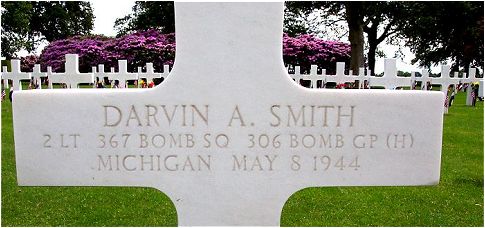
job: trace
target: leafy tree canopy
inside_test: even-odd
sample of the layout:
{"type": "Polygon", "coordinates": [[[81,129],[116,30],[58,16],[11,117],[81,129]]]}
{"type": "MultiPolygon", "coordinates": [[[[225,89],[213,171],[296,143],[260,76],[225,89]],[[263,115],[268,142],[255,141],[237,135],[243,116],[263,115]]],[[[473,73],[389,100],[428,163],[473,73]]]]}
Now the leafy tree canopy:
{"type": "Polygon", "coordinates": [[[24,2],[18,1],[1,1],[2,13],[2,23],[1,21],[2,33],[1,37],[2,45],[2,56],[9,58],[15,57],[15,52],[24,49],[30,52],[34,50],[41,41],[46,40],[50,42],[55,40],[62,39],[75,35],[85,35],[90,33],[93,28],[94,17],[92,8],[89,2],[75,1],[28,1],[24,2]]]}
{"type": "Polygon", "coordinates": [[[399,32],[406,39],[406,44],[416,56],[412,63],[418,62],[422,66],[428,66],[438,64],[449,59],[453,60],[453,67],[455,71],[461,67],[478,66],[483,68],[484,31],[483,28],[484,15],[483,2],[438,2],[407,2],[402,5],[406,12],[407,20],[399,25],[399,32]]]}
{"type": "MultiPolygon", "coordinates": [[[[310,33],[313,26],[304,20],[309,14],[318,12],[322,18],[330,18],[331,17],[345,19],[349,25],[349,33],[359,33],[358,29],[361,25],[368,39],[364,41],[368,51],[367,64],[372,72],[375,64],[375,56],[379,54],[378,45],[384,41],[393,44],[401,40],[415,55],[413,62],[427,67],[441,63],[447,60],[453,60],[453,70],[457,70],[461,67],[477,66],[483,68],[483,33],[483,6],[483,2],[389,2],[292,2],[286,2],[285,16],[294,23],[285,23],[285,30],[294,35],[310,33]],[[352,8],[354,12],[350,14],[353,18],[349,18],[348,12],[352,8]],[[350,22],[359,26],[351,26],[350,22]]],[[[324,19],[323,22],[329,29],[334,22],[332,20],[324,19]]],[[[353,41],[349,39],[353,46],[363,45],[359,40],[353,41]]],[[[352,58],[358,58],[360,54],[356,55],[352,54],[352,58]]]]}
{"type": "Polygon", "coordinates": [[[136,1],[134,6],[132,8],[132,13],[127,15],[124,17],[116,19],[114,27],[117,32],[118,37],[125,35],[129,33],[141,30],[156,29],[161,32],[166,34],[175,32],[175,28],[174,5],[173,1],[136,1]]]}

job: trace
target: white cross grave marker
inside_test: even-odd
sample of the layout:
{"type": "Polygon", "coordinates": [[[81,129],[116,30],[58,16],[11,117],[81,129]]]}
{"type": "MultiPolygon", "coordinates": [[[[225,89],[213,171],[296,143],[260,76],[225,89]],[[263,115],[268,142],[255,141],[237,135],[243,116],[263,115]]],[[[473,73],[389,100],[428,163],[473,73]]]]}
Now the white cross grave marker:
{"type": "Polygon", "coordinates": [[[136,80],[136,82],[139,78],[137,73],[129,73],[128,70],[128,65],[127,60],[118,60],[118,72],[114,74],[108,74],[108,79],[113,81],[118,80],[119,82],[119,87],[122,88],[127,88],[127,86],[126,84],[128,80],[136,80]]]}
{"type": "Polygon", "coordinates": [[[99,79],[100,78],[96,79],[97,71],[97,67],[95,66],[93,66],[91,71],[93,75],[93,81],[94,79],[93,88],[97,88],[97,84],[99,80],[99,79]]]}
{"type": "Polygon", "coordinates": [[[427,91],[428,89],[428,84],[432,83],[431,82],[431,78],[429,76],[429,71],[427,69],[423,69],[421,73],[421,76],[419,80],[421,81],[421,89],[427,91]]]}
{"type": "Polygon", "coordinates": [[[49,83],[49,89],[53,89],[53,85],[54,83],[59,84],[57,83],[64,84],[68,87],[69,87],[70,83],[69,78],[65,76],[65,74],[60,73],[56,73],[52,72],[52,67],[48,66],[47,69],[47,75],[49,83]]]}
{"type": "Polygon", "coordinates": [[[5,88],[8,89],[9,87],[9,80],[5,78],[6,73],[8,73],[8,67],[6,66],[2,66],[2,71],[1,78],[3,82],[5,88]]]}
{"type": "Polygon", "coordinates": [[[170,71],[170,66],[168,65],[163,65],[163,70],[162,77],[164,80],[167,79],[168,75],[169,77],[170,71]]]}
{"type": "Polygon", "coordinates": [[[479,82],[479,86],[478,97],[484,97],[484,87],[483,89],[484,85],[484,81],[482,78],[479,82]]]}
{"type": "Polygon", "coordinates": [[[47,77],[47,73],[43,72],[41,72],[41,68],[40,64],[35,64],[33,68],[33,72],[31,73],[31,77],[32,75],[34,85],[38,85],[39,86],[38,89],[42,89],[42,78],[43,78],[47,77]]]}
{"type": "Polygon", "coordinates": [[[294,69],[294,73],[291,75],[292,77],[299,86],[300,84],[300,80],[304,79],[303,78],[303,74],[302,76],[300,66],[295,66],[294,69]]]}
{"type": "MultiPolygon", "coordinates": [[[[469,69],[468,78],[467,78],[463,80],[464,82],[469,84],[466,90],[467,97],[466,98],[466,104],[467,106],[471,106],[473,101],[472,96],[472,92],[473,88],[472,83],[476,82],[476,69],[471,67],[469,69]]],[[[465,78],[465,73],[463,77],[465,78]]]]}
{"type": "Polygon", "coordinates": [[[317,65],[311,65],[310,72],[310,74],[302,76],[303,80],[309,80],[311,83],[310,88],[314,88],[313,89],[317,88],[317,84],[318,80],[323,80],[324,76],[318,74],[317,69],[317,65]]]}
{"type": "Polygon", "coordinates": [[[11,72],[8,72],[7,68],[6,66],[2,67],[2,79],[12,80],[13,86],[13,90],[16,91],[22,90],[21,81],[22,80],[30,80],[31,78],[31,73],[29,73],[21,72],[21,64],[20,60],[16,59],[12,59],[11,62],[11,72]]]}
{"type": "Polygon", "coordinates": [[[8,79],[4,79],[3,74],[3,72],[8,72],[8,68],[7,66],[3,66],[2,69],[2,77],[1,77],[3,82],[4,88],[7,89],[9,88],[9,81],[8,79]]]}
{"type": "Polygon", "coordinates": [[[384,75],[381,77],[376,77],[374,76],[370,78],[370,86],[382,86],[386,89],[394,89],[398,87],[409,86],[410,82],[411,81],[409,77],[398,77],[397,74],[396,59],[385,59],[384,64],[384,75]]]}
{"type": "Polygon", "coordinates": [[[105,72],[104,64],[98,64],[98,66],[97,70],[94,76],[99,78],[99,80],[104,80],[104,78],[113,78],[115,73],[114,74],[114,69],[112,66],[111,71],[112,72],[105,72]]]}
{"type": "Polygon", "coordinates": [[[336,82],[338,86],[338,84],[346,83],[348,81],[346,76],[345,73],[345,62],[337,62],[336,72],[334,82],[336,82]]]}
{"type": "Polygon", "coordinates": [[[370,90],[310,90],[296,85],[285,71],[282,61],[283,3],[185,3],[175,2],[177,39],[176,62],[170,75],[165,82],[150,90],[32,90],[19,92],[13,102],[15,143],[18,184],[24,186],[146,186],[158,189],[168,195],[176,207],[179,225],[279,225],[281,211],[287,199],[298,190],[314,186],[378,186],[435,185],[439,182],[442,132],[442,92],[370,90]],[[32,121],[34,112],[38,121],[32,121]]]}
{"type": "Polygon", "coordinates": [[[79,70],[79,58],[77,54],[66,54],[65,71],[64,76],[68,77],[69,85],[70,88],[78,88],[79,84],[83,83],[88,84],[95,83],[94,74],[96,72],[86,73],[80,73],[79,70]]]}
{"type": "Polygon", "coordinates": [[[410,85],[410,90],[415,90],[416,88],[417,79],[416,76],[416,72],[414,71],[411,72],[411,76],[410,80],[411,78],[410,85]]]}
{"type": "Polygon", "coordinates": [[[141,69],[141,67],[138,68],[138,77],[139,79],[144,78],[146,78],[146,82],[147,84],[152,81],[156,78],[162,78],[162,73],[156,73],[154,72],[153,63],[146,63],[146,72],[142,72],[141,69]]]}
{"type": "MultiPolygon", "coordinates": [[[[326,75],[326,82],[333,82],[337,84],[335,85],[343,84],[349,82],[354,82],[359,77],[354,77],[350,75],[345,75],[345,62],[337,62],[336,65],[336,74],[334,75],[326,75]]],[[[352,73],[351,71],[348,72],[352,73]]]]}
{"type": "MultiPolygon", "coordinates": [[[[2,78],[3,84],[5,89],[8,89],[9,87],[8,79],[3,79],[3,75],[1,78],[2,78]]],[[[4,66],[5,68],[2,67],[2,72],[8,72],[8,70],[7,66],[4,66]]],[[[4,57],[0,57],[1,62],[2,61],[7,59],[4,57]]]]}
{"type": "MultiPolygon", "coordinates": [[[[450,71],[451,67],[448,65],[442,65],[441,68],[441,76],[437,78],[433,78],[432,81],[433,84],[439,84],[441,87],[441,91],[447,98],[448,94],[448,89],[450,85],[454,85],[459,83],[460,79],[458,78],[451,78],[450,75],[450,71]]],[[[444,113],[448,113],[448,109],[447,105],[444,105],[444,113]]],[[[446,98],[445,101],[447,100],[446,98]]]]}
{"type": "Polygon", "coordinates": [[[359,73],[357,77],[356,78],[359,82],[359,87],[357,88],[362,89],[366,88],[364,87],[365,85],[365,81],[368,80],[369,77],[365,75],[365,68],[361,67],[359,69],[359,73]]]}
{"type": "Polygon", "coordinates": [[[77,54],[66,54],[65,57],[66,60],[65,65],[65,73],[52,73],[52,69],[48,67],[48,73],[47,73],[49,80],[49,88],[53,89],[53,83],[61,83],[66,84],[67,88],[78,88],[78,85],[82,83],[90,84],[95,83],[94,76],[94,72],[88,73],[79,73],[79,58],[77,54]]]}

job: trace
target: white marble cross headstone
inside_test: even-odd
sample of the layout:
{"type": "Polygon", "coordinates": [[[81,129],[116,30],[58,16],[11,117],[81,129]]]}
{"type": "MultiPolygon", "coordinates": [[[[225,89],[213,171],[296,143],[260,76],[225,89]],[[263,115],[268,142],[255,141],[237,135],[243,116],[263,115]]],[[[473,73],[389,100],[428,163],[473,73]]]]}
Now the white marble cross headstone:
{"type": "Polygon", "coordinates": [[[416,76],[416,72],[414,71],[412,71],[411,74],[410,80],[411,78],[410,84],[410,88],[411,90],[415,90],[416,89],[417,81],[416,76]]]}
{"type": "Polygon", "coordinates": [[[370,90],[311,90],[296,85],[285,71],[282,58],[283,3],[176,3],[175,5],[177,44],[175,64],[167,81],[150,90],[47,90],[18,92],[13,104],[16,160],[18,183],[23,186],[144,186],[156,188],[168,195],[176,207],[179,225],[279,225],[281,211],[287,199],[299,189],[316,186],[360,186],[435,185],[439,182],[442,129],[442,92],[370,90]]]}
{"type": "Polygon", "coordinates": [[[337,62],[336,72],[335,77],[335,82],[338,84],[346,83],[348,81],[347,78],[348,78],[345,74],[345,63],[343,62],[337,62]]]}
{"type": "MultiPolygon", "coordinates": [[[[8,79],[3,79],[3,77],[0,77],[2,79],[0,79],[3,83],[3,88],[8,89],[9,87],[8,79]]],[[[8,69],[5,65],[5,68],[2,67],[2,72],[8,72],[7,68],[8,69]]],[[[3,61],[7,59],[4,57],[0,57],[0,61],[3,61]]]]}
{"type": "Polygon", "coordinates": [[[345,62],[337,62],[336,65],[336,71],[335,75],[326,75],[325,81],[328,82],[333,82],[337,84],[337,85],[342,84],[349,82],[353,82],[358,79],[356,78],[358,77],[352,77],[350,74],[353,71],[349,71],[349,74],[350,75],[345,75],[345,62]]]}
{"type": "Polygon", "coordinates": [[[94,74],[94,72],[88,73],[80,73],[79,70],[79,58],[77,54],[66,54],[65,71],[64,76],[68,77],[69,85],[70,88],[78,88],[79,84],[83,83],[86,84],[90,84],[95,83],[94,74]]]}
{"type": "Polygon", "coordinates": [[[7,79],[12,81],[13,90],[16,91],[22,90],[21,81],[22,80],[30,80],[31,78],[31,73],[27,73],[21,72],[21,64],[20,60],[16,59],[12,59],[11,62],[11,70],[9,73],[6,66],[2,67],[2,79],[7,79]]]}
{"type": "MultiPolygon", "coordinates": [[[[441,68],[441,76],[438,78],[433,78],[432,81],[433,84],[439,84],[441,87],[440,91],[444,94],[447,99],[448,96],[448,90],[450,85],[458,84],[460,79],[456,78],[451,78],[450,75],[450,71],[451,67],[448,65],[442,65],[441,68]]],[[[447,105],[444,105],[444,113],[448,113],[448,109],[447,105]]],[[[446,98],[444,102],[448,101],[446,98]]]]}
{"type": "Polygon", "coordinates": [[[118,71],[117,73],[113,73],[107,74],[108,79],[113,81],[118,80],[119,82],[119,87],[122,88],[127,88],[126,84],[128,80],[135,80],[137,81],[139,77],[137,73],[129,73],[128,70],[128,65],[127,60],[118,60],[118,71]]]}
{"type": "Polygon", "coordinates": [[[48,71],[47,73],[49,81],[49,88],[53,89],[53,83],[60,83],[65,84],[69,88],[78,88],[79,84],[83,83],[90,84],[94,83],[94,72],[88,73],[79,73],[79,56],[76,54],[66,54],[65,57],[66,61],[65,62],[65,73],[53,73],[51,68],[48,67],[48,71]]]}
{"type": "Polygon", "coordinates": [[[429,71],[427,69],[423,69],[421,73],[421,78],[420,76],[421,84],[421,89],[427,91],[428,89],[428,84],[431,84],[431,78],[429,76],[429,71]]]}
{"type": "Polygon", "coordinates": [[[157,78],[163,78],[162,73],[156,73],[154,72],[153,63],[146,63],[146,72],[142,72],[141,67],[138,68],[138,77],[139,79],[144,78],[147,80],[147,84],[148,83],[154,79],[157,78]]]}
{"type": "Polygon", "coordinates": [[[69,86],[70,82],[69,83],[69,78],[65,76],[66,75],[60,73],[56,73],[52,72],[52,67],[48,66],[47,69],[47,74],[49,85],[49,89],[53,89],[54,88],[53,85],[55,83],[66,84],[64,85],[69,86]]]}
{"type": "Polygon", "coordinates": [[[482,79],[480,80],[479,81],[479,86],[478,97],[484,97],[484,87],[483,89],[484,85],[484,80],[482,79]]]}
{"type": "Polygon", "coordinates": [[[111,68],[111,73],[105,72],[104,64],[99,64],[97,70],[94,76],[99,78],[99,80],[104,80],[105,76],[107,78],[114,78],[114,68],[111,68]]]}
{"type": "Polygon", "coordinates": [[[365,68],[361,67],[360,69],[359,67],[359,73],[357,77],[356,76],[356,80],[360,81],[359,82],[359,87],[357,88],[362,89],[366,88],[364,87],[365,85],[365,81],[368,80],[369,77],[366,75],[365,74],[365,68]]]}
{"type": "Polygon", "coordinates": [[[2,66],[2,71],[1,78],[2,82],[3,80],[4,88],[8,89],[9,87],[9,80],[4,77],[6,77],[5,74],[8,73],[8,67],[6,66],[2,66]]]}
{"type": "Polygon", "coordinates": [[[300,84],[300,82],[303,78],[303,74],[302,76],[300,66],[295,66],[294,69],[294,73],[291,75],[292,77],[299,86],[300,84]]]}
{"type": "MultiPolygon", "coordinates": [[[[467,106],[471,106],[473,101],[472,94],[473,87],[472,84],[473,83],[477,81],[476,78],[476,68],[474,68],[470,67],[469,69],[468,78],[462,80],[463,81],[469,84],[466,90],[467,95],[466,100],[466,104],[467,106]]],[[[464,75],[463,77],[465,78],[465,74],[462,75],[464,75]]]]}
{"type": "Polygon", "coordinates": [[[42,78],[43,78],[47,77],[47,73],[43,72],[41,72],[41,68],[40,64],[35,64],[33,68],[33,73],[32,71],[31,75],[33,79],[33,82],[34,84],[39,86],[38,89],[42,89],[42,78]]]}
{"type": "Polygon", "coordinates": [[[370,86],[382,86],[387,89],[394,89],[398,87],[400,87],[409,86],[410,82],[411,81],[409,77],[397,77],[396,59],[385,59],[384,64],[384,75],[381,77],[371,77],[370,80],[370,86]]]}
{"type": "Polygon", "coordinates": [[[317,65],[311,65],[310,72],[308,75],[303,75],[302,78],[304,80],[308,80],[311,82],[310,87],[311,88],[317,88],[317,84],[318,80],[324,80],[325,75],[322,75],[318,74],[317,69],[318,69],[317,65]]]}

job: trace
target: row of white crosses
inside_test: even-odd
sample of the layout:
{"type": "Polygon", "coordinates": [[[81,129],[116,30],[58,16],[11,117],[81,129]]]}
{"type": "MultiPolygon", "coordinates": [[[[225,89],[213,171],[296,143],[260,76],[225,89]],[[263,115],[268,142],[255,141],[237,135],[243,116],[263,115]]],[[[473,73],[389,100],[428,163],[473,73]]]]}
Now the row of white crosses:
{"type": "MultiPolygon", "coordinates": [[[[165,79],[168,75],[169,71],[169,65],[164,65],[164,73],[154,73],[153,63],[146,63],[146,72],[142,72],[142,67],[138,67],[138,73],[132,73],[128,72],[128,65],[127,60],[118,60],[118,72],[116,72],[113,66],[110,73],[106,73],[103,64],[98,65],[98,68],[92,67],[92,73],[79,73],[79,58],[77,54],[66,54],[65,71],[64,73],[54,73],[49,65],[47,68],[47,72],[42,72],[39,64],[34,64],[33,72],[29,73],[25,72],[21,72],[20,64],[20,60],[16,59],[11,60],[11,70],[9,73],[5,65],[2,69],[1,79],[2,79],[6,88],[8,88],[8,80],[11,80],[13,84],[13,91],[22,90],[21,81],[26,80],[31,80],[35,85],[40,85],[41,79],[47,77],[49,82],[49,88],[52,89],[54,84],[65,84],[69,88],[78,88],[80,84],[96,84],[95,79],[97,77],[101,79],[106,77],[112,81],[119,80],[119,88],[126,88],[126,82],[129,80],[137,80],[145,78],[149,82],[156,78],[161,78],[165,79]]],[[[38,87],[40,90],[41,86],[38,87]]]]}
{"type": "MultiPolygon", "coordinates": [[[[415,90],[416,82],[421,80],[421,90],[427,90],[429,84],[434,85],[441,85],[441,91],[446,94],[448,93],[448,89],[449,85],[470,84],[480,79],[476,79],[476,68],[469,68],[468,78],[467,73],[463,73],[463,78],[458,78],[458,72],[454,72],[454,77],[450,77],[450,66],[444,64],[441,69],[441,77],[430,77],[428,70],[423,69],[421,73],[422,77],[416,77],[414,72],[411,73],[411,77],[403,77],[397,75],[396,59],[385,59],[384,66],[384,75],[381,77],[373,76],[369,75],[369,71],[365,74],[365,69],[360,67],[358,75],[353,75],[353,73],[350,69],[349,74],[345,74],[345,62],[337,62],[336,75],[327,75],[325,69],[322,69],[322,73],[318,74],[316,65],[311,65],[310,72],[309,74],[301,74],[299,65],[294,67],[294,73],[289,75],[300,85],[300,80],[306,81],[310,81],[310,88],[317,88],[317,82],[320,81],[325,85],[326,83],[331,82],[338,84],[359,82],[358,88],[363,89],[365,81],[369,84],[367,88],[374,87],[383,87],[386,89],[395,89],[401,87],[409,87],[415,90]]],[[[467,105],[472,105],[471,86],[467,86],[467,105]]],[[[448,112],[446,106],[444,112],[448,112]]]]}
{"type": "MultiPolygon", "coordinates": [[[[449,85],[468,84],[476,81],[476,68],[470,68],[468,75],[464,72],[462,78],[458,78],[458,72],[454,72],[454,78],[450,77],[450,66],[444,64],[441,69],[441,77],[437,78],[429,77],[428,70],[423,70],[420,77],[415,77],[415,72],[412,72],[411,77],[402,77],[397,75],[396,59],[385,59],[384,74],[382,77],[378,77],[369,75],[369,71],[365,74],[365,69],[360,67],[358,75],[354,75],[350,69],[349,74],[345,74],[345,62],[337,62],[336,75],[327,75],[325,69],[322,69],[322,73],[318,74],[316,65],[311,65],[310,74],[301,74],[299,66],[295,66],[294,73],[290,75],[299,84],[300,80],[310,81],[310,88],[317,88],[317,82],[322,81],[323,86],[330,81],[337,84],[352,83],[358,80],[358,88],[363,89],[366,81],[368,84],[367,88],[374,87],[383,87],[387,89],[392,89],[409,86],[414,90],[417,81],[421,81],[421,90],[427,90],[428,84],[437,84],[441,85],[441,91],[447,95],[449,85]]],[[[165,64],[163,73],[155,73],[152,63],[146,63],[146,72],[142,72],[142,68],[138,66],[138,73],[129,73],[127,60],[118,60],[118,72],[112,67],[110,72],[105,72],[104,64],[99,64],[97,68],[92,66],[92,73],[79,73],[79,60],[77,54],[66,54],[65,73],[53,73],[51,67],[47,67],[47,72],[41,72],[40,65],[36,63],[31,73],[21,72],[20,65],[20,60],[11,60],[11,65],[12,69],[9,73],[5,65],[2,70],[2,78],[4,81],[4,85],[8,88],[7,80],[13,80],[13,90],[22,90],[20,81],[25,80],[33,80],[34,84],[39,85],[42,77],[48,77],[49,81],[49,88],[52,89],[54,84],[64,84],[69,88],[78,88],[80,84],[93,84],[95,87],[95,78],[107,78],[113,82],[118,79],[120,88],[126,88],[126,82],[129,80],[138,80],[144,77],[147,81],[151,81],[156,78],[167,78],[169,71],[169,66],[165,64]]],[[[472,88],[468,85],[466,105],[472,105],[472,88]]],[[[447,106],[443,112],[447,113],[447,106]]]]}

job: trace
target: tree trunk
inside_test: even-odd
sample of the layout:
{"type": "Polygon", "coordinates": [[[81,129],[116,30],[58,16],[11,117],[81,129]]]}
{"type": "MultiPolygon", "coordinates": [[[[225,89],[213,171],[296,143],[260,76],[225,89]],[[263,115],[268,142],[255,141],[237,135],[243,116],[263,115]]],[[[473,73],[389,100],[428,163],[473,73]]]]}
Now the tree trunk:
{"type": "Polygon", "coordinates": [[[467,73],[467,77],[470,77],[470,75],[468,75],[470,67],[470,61],[467,59],[466,58],[463,62],[464,66],[464,73],[467,73]]]}
{"type": "Polygon", "coordinates": [[[378,42],[377,33],[377,24],[373,23],[372,27],[371,27],[367,30],[367,36],[368,40],[369,48],[367,56],[368,64],[368,70],[370,71],[371,75],[375,75],[375,70],[376,54],[378,42]]]}
{"type": "Polygon", "coordinates": [[[351,58],[350,69],[354,72],[358,72],[359,68],[364,66],[364,46],[363,23],[363,2],[345,2],[346,14],[346,19],[348,24],[349,30],[349,40],[351,44],[351,58]]]}
{"type": "Polygon", "coordinates": [[[375,67],[376,57],[377,45],[371,45],[370,41],[369,43],[368,60],[368,70],[369,70],[371,75],[375,75],[375,67]]]}

